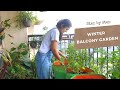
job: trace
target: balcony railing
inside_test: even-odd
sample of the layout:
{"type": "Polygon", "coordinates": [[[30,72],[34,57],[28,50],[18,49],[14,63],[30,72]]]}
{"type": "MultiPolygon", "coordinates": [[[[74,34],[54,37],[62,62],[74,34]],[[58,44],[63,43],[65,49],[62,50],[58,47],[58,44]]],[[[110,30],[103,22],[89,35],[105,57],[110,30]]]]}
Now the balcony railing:
{"type": "MultiPolygon", "coordinates": [[[[86,64],[85,62],[85,66],[90,67],[92,67],[96,65],[97,66],[99,66],[100,61],[98,59],[100,55],[98,52],[94,52],[98,49],[100,48],[90,48],[86,50],[90,53],[89,54],[90,58],[86,64]],[[89,63],[93,62],[92,63],[92,64],[89,63]]],[[[74,43],[74,34],[64,34],[62,39],[59,44],[59,48],[60,50],[64,50],[64,51],[69,47],[67,46],[71,43],[74,43]]],[[[109,57],[107,54],[106,59],[106,64],[103,64],[105,65],[101,68],[104,69],[104,66],[105,68],[106,66],[105,71],[107,78],[109,76],[108,71],[109,73],[109,69],[114,68],[114,64],[111,65],[110,61],[109,63],[109,57]]],[[[44,36],[42,35],[29,35],[28,38],[28,45],[31,40],[30,38],[35,37],[38,43],[38,49],[40,45],[44,36]]],[[[115,51],[116,50],[116,46],[113,46],[109,47],[103,47],[103,48],[106,52],[107,53],[112,52],[110,51],[115,51]]],[[[66,51],[65,54],[67,54],[66,51]]],[[[115,60],[112,61],[115,62],[115,60]]]]}

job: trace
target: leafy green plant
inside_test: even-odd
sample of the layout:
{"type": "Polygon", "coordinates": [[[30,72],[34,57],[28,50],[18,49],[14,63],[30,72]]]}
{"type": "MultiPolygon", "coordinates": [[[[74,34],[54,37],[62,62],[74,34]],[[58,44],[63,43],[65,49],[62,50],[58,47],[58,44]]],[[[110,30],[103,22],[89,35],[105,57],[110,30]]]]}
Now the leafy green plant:
{"type": "Polygon", "coordinates": [[[35,63],[32,59],[32,61],[30,61],[29,57],[27,57],[29,52],[28,47],[26,43],[22,43],[16,48],[11,48],[11,49],[10,51],[5,50],[7,49],[2,49],[4,50],[4,54],[2,56],[3,62],[4,60],[4,65],[1,69],[0,74],[0,78],[11,79],[33,79],[37,78],[35,67],[35,63]]]}
{"type": "Polygon", "coordinates": [[[7,19],[5,20],[0,23],[1,27],[1,28],[8,29],[12,26],[11,25],[10,19],[7,19]]]}
{"type": "Polygon", "coordinates": [[[119,79],[120,77],[120,72],[119,74],[120,67],[120,63],[119,65],[120,61],[120,49],[119,45],[115,51],[113,51],[109,52],[102,48],[97,49],[96,51],[99,55],[100,56],[96,58],[95,61],[96,61],[94,65],[93,67],[92,65],[92,69],[96,72],[94,73],[105,75],[107,78],[112,79],[119,79]]]}
{"type": "Polygon", "coordinates": [[[29,53],[29,49],[26,43],[21,43],[17,48],[13,47],[12,49],[11,47],[10,54],[13,60],[21,60],[21,57],[22,59],[23,60],[22,56],[23,58],[23,56],[28,54],[29,53]]]}
{"type": "Polygon", "coordinates": [[[0,78],[4,78],[5,74],[6,74],[7,68],[8,66],[12,66],[12,58],[10,56],[9,52],[5,49],[3,49],[4,53],[1,55],[1,59],[4,61],[4,65],[0,68],[1,72],[0,70],[0,78]]]}
{"type": "Polygon", "coordinates": [[[30,25],[37,23],[39,21],[37,17],[35,16],[33,16],[33,12],[31,11],[22,11],[18,12],[18,15],[16,17],[17,27],[21,28],[20,29],[24,26],[26,27],[30,27],[30,25]],[[28,23],[27,25],[25,24],[28,23]]]}
{"type": "MultiPolygon", "coordinates": [[[[107,71],[107,67],[104,66],[107,65],[108,58],[108,54],[107,51],[106,51],[102,48],[97,49],[96,51],[99,55],[100,56],[95,59],[96,60],[95,64],[96,64],[98,68],[94,71],[99,74],[103,74],[104,73],[103,69],[106,69],[107,71]]],[[[94,66],[93,65],[93,67],[94,67],[94,66]]]]}
{"type": "Polygon", "coordinates": [[[69,45],[66,51],[68,56],[68,63],[67,67],[71,67],[73,70],[73,72],[78,73],[80,72],[80,68],[86,67],[85,66],[86,61],[87,62],[89,58],[89,54],[87,50],[85,49],[78,50],[74,48],[74,43],[73,43],[69,44],[69,45]]]}
{"type": "Polygon", "coordinates": [[[111,79],[120,79],[120,45],[119,47],[118,45],[117,50],[116,50],[112,52],[111,53],[112,58],[111,56],[110,60],[111,65],[112,63],[112,67],[109,71],[110,75],[111,74],[110,78],[111,76],[111,79]]]}
{"type": "Polygon", "coordinates": [[[5,32],[4,31],[5,29],[9,29],[11,26],[11,24],[10,19],[7,19],[3,21],[0,23],[0,38],[2,41],[5,37],[5,32]]]}
{"type": "Polygon", "coordinates": [[[30,77],[32,75],[31,72],[24,67],[18,63],[14,63],[16,64],[13,64],[13,66],[9,66],[7,69],[8,73],[6,75],[5,73],[5,78],[8,79],[26,79],[26,77],[30,77]]]}

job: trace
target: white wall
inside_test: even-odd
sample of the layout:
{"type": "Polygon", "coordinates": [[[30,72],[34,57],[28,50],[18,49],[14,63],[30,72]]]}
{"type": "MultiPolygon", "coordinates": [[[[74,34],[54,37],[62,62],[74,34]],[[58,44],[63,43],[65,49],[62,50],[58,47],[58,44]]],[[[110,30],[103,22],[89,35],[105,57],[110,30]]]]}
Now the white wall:
{"type": "Polygon", "coordinates": [[[54,26],[55,26],[57,21],[55,20],[61,20],[59,19],[67,18],[71,20],[73,25],[73,27],[66,33],[72,33],[70,34],[74,33],[74,29],[76,28],[80,28],[93,27],[103,26],[112,25],[119,25],[120,23],[120,11],[46,11],[48,12],[43,12],[44,16],[43,15],[44,21],[39,28],[39,31],[36,27],[36,29],[34,33],[43,33],[40,31],[42,31],[41,27],[45,26],[45,25],[49,27],[50,28],[54,26]],[[102,22],[104,21],[109,21],[109,23],[101,23],[100,25],[95,22],[102,22]],[[92,25],[88,25],[87,22],[94,22],[96,23],[92,25]]]}
{"type": "Polygon", "coordinates": [[[12,23],[11,25],[13,26],[9,29],[7,29],[3,32],[5,32],[5,38],[2,43],[3,43],[3,47],[9,50],[10,50],[10,48],[18,46],[19,44],[24,42],[27,43],[27,28],[24,28],[20,30],[14,26],[17,24],[14,22],[15,18],[16,14],[17,16],[17,11],[0,11],[1,21],[3,20],[10,19],[11,19],[12,23]],[[12,35],[14,38],[9,37],[8,34],[12,35]],[[12,42],[16,45],[12,45],[11,43],[12,42]]]}

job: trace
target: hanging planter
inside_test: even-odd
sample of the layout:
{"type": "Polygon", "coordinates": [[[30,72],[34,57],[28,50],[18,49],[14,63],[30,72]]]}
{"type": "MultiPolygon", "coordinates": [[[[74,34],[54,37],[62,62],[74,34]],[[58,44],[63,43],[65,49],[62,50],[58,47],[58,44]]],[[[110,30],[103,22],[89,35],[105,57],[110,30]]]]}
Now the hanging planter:
{"type": "Polygon", "coordinates": [[[16,21],[17,23],[16,27],[19,27],[20,29],[25,26],[26,27],[30,27],[31,25],[35,25],[33,24],[38,21],[38,18],[35,16],[33,16],[33,12],[29,11],[20,11],[16,17],[16,21]]]}
{"type": "Polygon", "coordinates": [[[23,25],[26,27],[30,27],[32,25],[32,21],[30,19],[26,18],[24,19],[23,20],[23,25]]]}
{"type": "Polygon", "coordinates": [[[30,41],[30,44],[31,48],[36,48],[37,46],[37,41],[30,41]]]}

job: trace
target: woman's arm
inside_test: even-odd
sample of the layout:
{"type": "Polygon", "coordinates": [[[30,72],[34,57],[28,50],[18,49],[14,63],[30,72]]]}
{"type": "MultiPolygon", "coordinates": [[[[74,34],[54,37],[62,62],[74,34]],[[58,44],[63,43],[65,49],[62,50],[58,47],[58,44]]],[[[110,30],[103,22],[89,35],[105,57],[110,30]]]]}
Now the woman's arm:
{"type": "Polygon", "coordinates": [[[51,44],[50,48],[53,54],[57,60],[60,60],[61,59],[58,48],[58,42],[55,40],[54,39],[51,43],[51,44]]]}
{"type": "Polygon", "coordinates": [[[65,58],[67,57],[63,54],[63,53],[59,51],[59,55],[65,58]]]}

